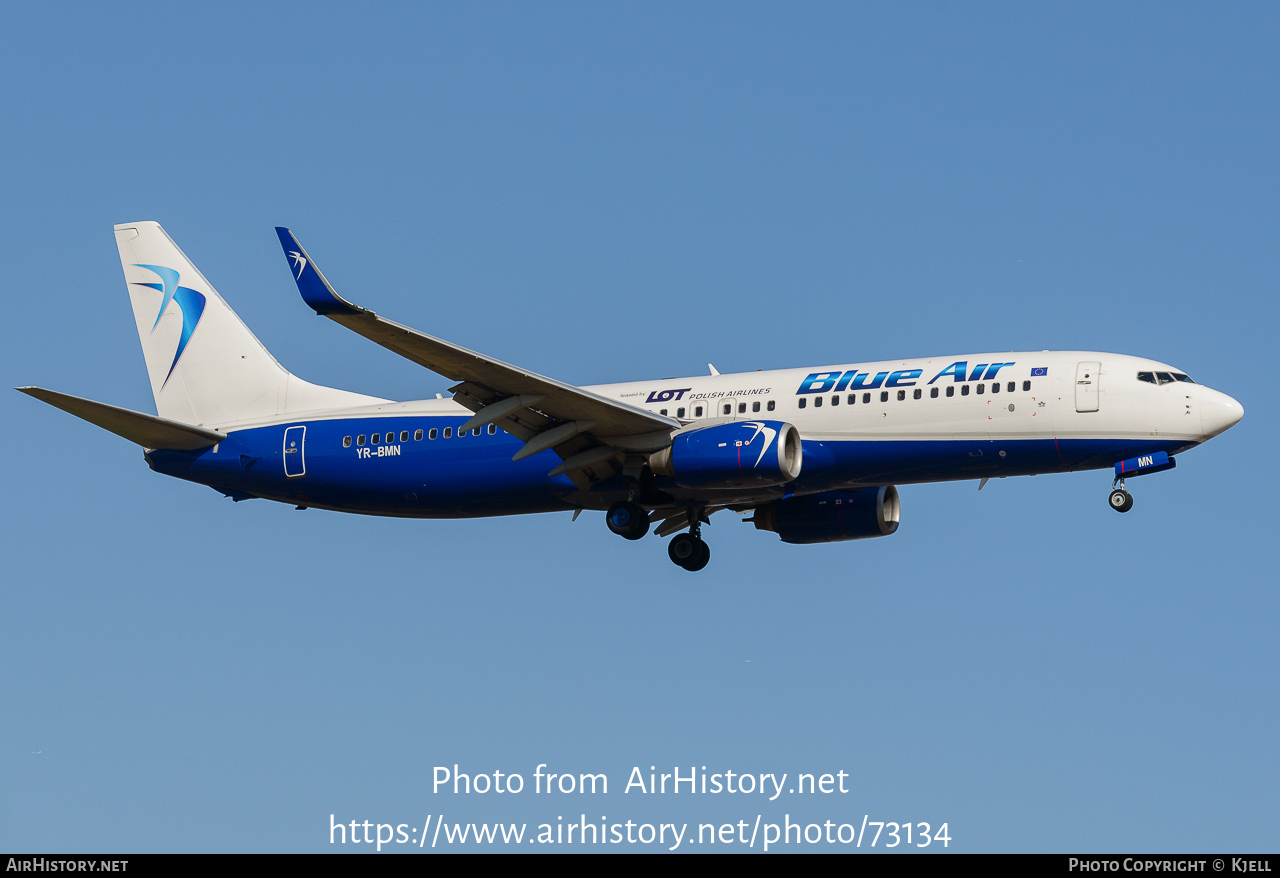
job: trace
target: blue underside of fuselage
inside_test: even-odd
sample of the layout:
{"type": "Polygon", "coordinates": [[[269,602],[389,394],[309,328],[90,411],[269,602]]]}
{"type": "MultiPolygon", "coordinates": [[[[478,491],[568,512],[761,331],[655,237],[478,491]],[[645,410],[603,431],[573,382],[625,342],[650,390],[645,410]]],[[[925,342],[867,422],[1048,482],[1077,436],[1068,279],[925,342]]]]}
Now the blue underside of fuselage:
{"type": "MultiPolygon", "coordinates": [[[[515,462],[510,459],[523,443],[503,431],[443,439],[444,428],[457,429],[464,417],[427,416],[295,422],[234,432],[215,449],[190,452],[159,450],[148,453],[148,462],[157,472],[214,487],[236,498],[253,497],[364,514],[432,518],[476,517],[563,510],[581,506],[598,509],[626,496],[628,484],[620,476],[582,492],[565,476],[546,476],[561,460],[549,450],[515,462]],[[305,425],[305,442],[289,461],[289,472],[305,472],[296,478],[286,477],[285,429],[305,425]],[[343,447],[344,438],[390,431],[396,440],[373,445],[343,447]],[[423,431],[423,440],[412,439],[417,430],[423,431]],[[433,428],[441,438],[427,438],[433,428]],[[405,430],[409,441],[399,441],[405,430]]],[[[1112,467],[1116,461],[1159,451],[1176,454],[1196,443],[1153,439],[1020,439],[803,441],[802,473],[795,482],[775,488],[725,491],[685,489],[666,478],[658,478],[656,488],[677,498],[724,504],[855,486],[901,484],[1014,476],[1112,467]]]]}

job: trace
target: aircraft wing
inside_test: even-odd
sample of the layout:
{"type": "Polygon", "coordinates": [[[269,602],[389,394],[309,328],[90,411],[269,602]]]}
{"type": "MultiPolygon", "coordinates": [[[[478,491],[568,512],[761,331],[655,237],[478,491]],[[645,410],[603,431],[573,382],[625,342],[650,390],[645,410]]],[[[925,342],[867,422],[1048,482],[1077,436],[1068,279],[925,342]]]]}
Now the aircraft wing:
{"type": "Polygon", "coordinates": [[[18,387],[17,390],[67,412],[148,449],[163,449],[187,451],[210,447],[226,438],[225,434],[191,425],[37,387],[18,387]]]}
{"type": "Polygon", "coordinates": [[[506,363],[386,319],[339,296],[289,229],[277,227],[277,233],[304,301],[318,313],[420,365],[460,383],[451,388],[455,400],[476,413],[460,430],[494,423],[526,442],[516,459],[551,448],[566,461],[552,473],[573,472],[586,469],[588,483],[607,476],[600,471],[621,453],[655,451],[670,444],[670,433],[680,427],[679,421],[618,402],[506,363]]]}

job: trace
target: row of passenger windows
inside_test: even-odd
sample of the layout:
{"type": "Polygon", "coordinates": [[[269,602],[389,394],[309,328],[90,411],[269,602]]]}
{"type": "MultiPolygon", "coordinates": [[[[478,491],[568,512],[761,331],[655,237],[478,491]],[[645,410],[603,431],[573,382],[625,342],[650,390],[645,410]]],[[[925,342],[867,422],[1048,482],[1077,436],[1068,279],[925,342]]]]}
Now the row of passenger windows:
{"type": "MultiPolygon", "coordinates": [[[[469,432],[473,436],[480,436],[483,428],[490,436],[496,434],[498,428],[493,424],[489,424],[486,428],[476,427],[469,432]]],[[[383,433],[374,433],[367,438],[370,445],[380,445],[383,441],[383,433]]],[[[433,440],[439,438],[440,430],[435,427],[426,432],[426,439],[433,440]]],[[[355,446],[362,446],[366,445],[366,434],[360,434],[355,437],[355,446]]],[[[443,438],[454,438],[454,427],[445,427],[443,431],[443,438]]],[[[424,430],[418,428],[413,434],[413,441],[421,441],[424,437],[424,430]]],[[[392,443],[396,441],[396,433],[392,431],[385,434],[385,443],[392,443]]],[[[410,434],[408,430],[399,432],[399,442],[408,442],[410,434]]],[[[344,436],[343,441],[343,448],[352,447],[352,436],[344,436]]],[[[461,438],[467,434],[463,431],[459,431],[456,437],[461,438]]]]}
{"type": "MultiPolygon", "coordinates": [[[[702,418],[704,414],[704,405],[698,404],[692,406],[692,418],[702,418]]],[[[726,416],[732,415],[734,404],[727,402],[722,404],[722,414],[726,416]]],[[[762,406],[761,402],[757,400],[750,403],[751,413],[759,413],[762,406]]],[[[744,414],[748,411],[748,403],[740,401],[737,405],[737,413],[744,414]]],[[[679,406],[676,410],[675,417],[679,419],[685,418],[687,409],[679,406]]],[[[769,400],[766,407],[766,411],[773,411],[777,408],[775,400],[769,400]]],[[[661,415],[668,416],[669,409],[664,408],[659,411],[661,415]]]]}
{"type": "MultiPolygon", "coordinates": [[[[971,386],[976,387],[976,395],[986,394],[986,383],[980,383],[973,385],[964,382],[961,386],[960,396],[968,396],[971,392],[971,386]]],[[[956,395],[956,385],[952,384],[945,387],[945,397],[952,397],[956,395]]],[[[1016,392],[1017,381],[1010,381],[1004,386],[1005,392],[1016,392]]],[[[858,393],[849,393],[846,398],[847,404],[854,405],[858,400],[858,393]]],[[[841,394],[835,394],[830,397],[830,405],[835,406],[841,405],[841,394]]],[[[887,402],[890,398],[891,391],[879,391],[879,402],[887,402]]],[[[923,399],[923,388],[915,388],[912,392],[912,399],[923,399]]],[[[899,388],[896,392],[896,400],[907,400],[907,391],[899,388]]],[[[1001,393],[1002,385],[998,382],[993,382],[990,386],[991,393],[1001,393]]],[[[863,404],[872,403],[872,393],[865,392],[861,394],[863,404]]],[[[814,408],[824,405],[824,397],[816,395],[813,399],[814,408]]],[[[929,398],[938,398],[940,388],[933,387],[929,389],[929,398]]],[[[807,397],[801,397],[798,402],[798,407],[802,409],[807,406],[807,397]]],[[[1031,382],[1025,379],[1022,384],[1023,391],[1031,391],[1031,382]]]]}
{"type": "MultiPolygon", "coordinates": [[[[763,408],[760,400],[736,403],[737,414],[746,414],[749,406],[752,413],[759,413],[763,408]]],[[[703,418],[705,409],[702,404],[692,405],[692,418],[703,418]]],[[[721,403],[722,415],[729,416],[733,414],[734,403],[721,403]]],[[[383,433],[373,433],[369,438],[369,445],[381,444],[383,433]]],[[[1157,383],[1150,372],[1139,372],[1139,380],[1157,383]]],[[[687,407],[678,407],[675,411],[675,418],[686,419],[687,407]]],[[[439,438],[440,430],[433,428],[427,431],[427,439],[432,440],[439,438]]],[[[367,436],[360,434],[355,437],[355,446],[365,446],[367,436]]],[[[1175,380],[1167,373],[1154,373],[1162,378],[1159,383],[1167,383],[1175,380]]],[[[841,404],[841,394],[835,394],[830,397],[830,405],[837,406],[841,404]]],[[[854,405],[858,400],[858,393],[848,393],[847,404],[854,405]]],[[[413,441],[421,441],[424,437],[424,431],[419,429],[413,432],[413,441]]],[[[971,384],[965,383],[961,385],[961,396],[969,396],[971,384]]],[[[823,406],[824,396],[815,396],[812,401],[815,408],[823,406]]],[[[765,404],[765,410],[771,412],[776,410],[776,401],[768,400],[765,404]]],[[[872,393],[865,392],[861,394],[863,404],[872,403],[872,393]]],[[[945,389],[945,397],[955,396],[955,385],[948,385],[945,389]]],[[[445,427],[443,431],[443,438],[452,438],[454,433],[453,427],[445,427]]],[[[391,443],[396,441],[396,432],[387,432],[384,441],[391,443]]],[[[983,395],[986,391],[986,383],[977,383],[976,394],[983,395]]],[[[880,391],[880,402],[890,401],[890,391],[880,391]]],[[[991,393],[1000,393],[1002,388],[1000,382],[992,382],[991,393]]],[[[400,431],[399,442],[409,442],[409,431],[400,431]]],[[[912,399],[922,399],[922,388],[915,388],[912,392],[912,399]]],[[[1007,392],[1016,392],[1016,381],[1008,381],[1006,388],[1007,392]]],[[[906,400],[906,390],[900,389],[895,392],[898,400],[906,400]]],[[[1173,373],[1177,380],[1191,382],[1190,377],[1179,373],[1173,373]]],[[[798,408],[806,408],[808,398],[803,396],[798,399],[798,408]]],[[[939,398],[939,387],[931,387],[930,398],[939,398]]],[[[496,424],[489,424],[486,432],[491,435],[497,434],[496,424]]],[[[352,447],[352,436],[346,436],[343,440],[343,447],[352,447]]],[[[1031,381],[1025,380],[1022,387],[1023,391],[1031,391],[1031,381]]],[[[482,427],[470,430],[471,435],[480,436],[482,427]]],[[[664,407],[659,413],[667,417],[669,410],[664,407]]],[[[458,432],[458,438],[464,436],[465,432],[458,432]]]]}
{"type": "Polygon", "coordinates": [[[1187,374],[1180,373],[1139,371],[1137,375],[1139,381],[1149,383],[1162,385],[1176,382],[1195,383],[1187,374]]]}

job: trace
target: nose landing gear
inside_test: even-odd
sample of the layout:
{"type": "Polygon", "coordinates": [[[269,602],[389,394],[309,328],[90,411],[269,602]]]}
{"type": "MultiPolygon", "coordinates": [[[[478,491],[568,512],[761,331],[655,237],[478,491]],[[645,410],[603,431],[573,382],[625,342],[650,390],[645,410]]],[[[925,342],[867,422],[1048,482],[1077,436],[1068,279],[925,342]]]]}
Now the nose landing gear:
{"type": "Polygon", "coordinates": [[[1112,508],[1121,513],[1128,512],[1134,506],[1134,500],[1132,496],[1125,488],[1124,479],[1120,479],[1113,485],[1113,489],[1109,496],[1109,504],[1112,508]]]}

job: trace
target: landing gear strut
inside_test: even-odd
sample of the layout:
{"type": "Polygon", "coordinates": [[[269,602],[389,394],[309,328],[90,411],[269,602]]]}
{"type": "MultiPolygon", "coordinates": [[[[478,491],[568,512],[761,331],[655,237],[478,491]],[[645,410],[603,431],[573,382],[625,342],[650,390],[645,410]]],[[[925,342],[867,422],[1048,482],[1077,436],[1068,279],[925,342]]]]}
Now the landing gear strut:
{"type": "Polygon", "coordinates": [[[606,522],[610,531],[629,540],[638,540],[645,536],[649,529],[649,519],[643,508],[630,500],[614,503],[606,513],[606,522]]]}
{"type": "Polygon", "coordinates": [[[1109,496],[1109,504],[1112,508],[1121,513],[1128,512],[1133,506],[1134,500],[1131,494],[1125,490],[1124,479],[1120,479],[1113,485],[1113,489],[1109,496]]]}
{"type": "Polygon", "coordinates": [[[709,561],[710,555],[710,548],[701,538],[690,533],[682,533],[673,537],[668,548],[668,555],[674,563],[686,570],[693,572],[703,569],[709,561]]]}
{"type": "Polygon", "coordinates": [[[691,509],[690,514],[691,526],[689,531],[673,537],[668,548],[668,554],[673,563],[691,572],[696,572],[706,567],[710,558],[710,548],[700,535],[702,520],[701,514],[691,509]]]}

